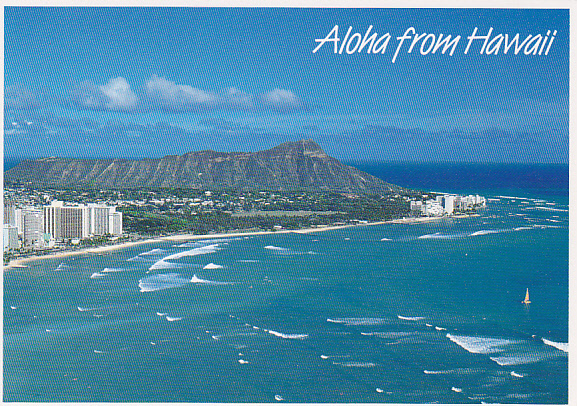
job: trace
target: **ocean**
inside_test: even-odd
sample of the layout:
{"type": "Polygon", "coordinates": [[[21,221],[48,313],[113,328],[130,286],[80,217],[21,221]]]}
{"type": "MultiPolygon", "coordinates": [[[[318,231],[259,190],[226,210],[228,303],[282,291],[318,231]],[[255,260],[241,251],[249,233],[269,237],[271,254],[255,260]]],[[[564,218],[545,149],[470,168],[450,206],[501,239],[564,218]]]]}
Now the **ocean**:
{"type": "Polygon", "coordinates": [[[27,262],[28,268],[6,269],[4,278],[4,401],[115,402],[259,402],[510,403],[559,404],[568,403],[568,166],[531,165],[420,165],[391,167],[383,164],[358,164],[360,168],[402,186],[445,192],[480,193],[490,200],[477,217],[440,219],[430,223],[370,225],[306,234],[291,233],[144,244],[110,252],[27,262]],[[529,288],[531,304],[521,304],[529,288]]]}

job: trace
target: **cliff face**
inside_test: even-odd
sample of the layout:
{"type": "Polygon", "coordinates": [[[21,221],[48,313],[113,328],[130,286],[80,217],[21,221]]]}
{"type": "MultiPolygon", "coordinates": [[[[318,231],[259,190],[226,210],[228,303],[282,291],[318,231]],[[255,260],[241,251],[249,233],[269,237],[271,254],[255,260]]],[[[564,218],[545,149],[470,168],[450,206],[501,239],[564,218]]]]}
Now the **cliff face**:
{"type": "Polygon", "coordinates": [[[160,159],[131,160],[125,159],[99,159],[95,160],[48,158],[23,161],[18,165],[5,173],[5,181],[24,182],[38,186],[121,188],[166,187],[221,189],[228,188],[247,190],[256,189],[279,190],[326,190],[361,193],[376,192],[386,193],[401,190],[398,186],[387,183],[371,175],[341,163],[328,155],[314,141],[305,140],[285,143],[268,150],[251,153],[236,152],[224,153],[209,150],[189,153],[179,156],[167,156],[160,159]]]}

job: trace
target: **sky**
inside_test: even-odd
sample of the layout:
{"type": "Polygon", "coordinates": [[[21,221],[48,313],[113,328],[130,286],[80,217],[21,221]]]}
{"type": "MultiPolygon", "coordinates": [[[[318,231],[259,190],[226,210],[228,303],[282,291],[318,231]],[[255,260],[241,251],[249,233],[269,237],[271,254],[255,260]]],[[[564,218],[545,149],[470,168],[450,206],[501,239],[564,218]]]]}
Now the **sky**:
{"type": "Polygon", "coordinates": [[[311,139],[337,159],[410,162],[569,163],[569,10],[461,9],[140,8],[87,8],[5,7],[4,153],[6,159],[54,156],[81,158],[153,158],[209,149],[226,152],[263,150],[288,141],[311,139]],[[505,52],[505,40],[510,42],[518,33],[520,43],[531,35],[515,55],[515,43],[505,52]],[[452,49],[436,43],[449,35],[461,37],[452,49]],[[478,37],[492,32],[483,51],[484,39],[472,39],[468,53],[464,53],[476,26],[478,37]]]}

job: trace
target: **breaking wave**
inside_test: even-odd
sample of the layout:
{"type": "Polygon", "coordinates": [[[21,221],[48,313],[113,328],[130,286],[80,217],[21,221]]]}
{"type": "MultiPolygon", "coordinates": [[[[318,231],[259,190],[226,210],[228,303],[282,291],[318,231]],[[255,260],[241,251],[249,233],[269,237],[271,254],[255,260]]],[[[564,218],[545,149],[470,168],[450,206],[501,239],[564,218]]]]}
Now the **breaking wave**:
{"type": "Polygon", "coordinates": [[[332,319],[328,318],[327,322],[342,324],[349,326],[366,325],[378,325],[385,324],[388,322],[384,319],[380,318],[340,318],[332,319]]]}
{"type": "Polygon", "coordinates": [[[151,266],[148,270],[163,269],[172,268],[177,267],[177,264],[173,264],[168,261],[185,257],[194,256],[212,253],[216,252],[218,249],[218,244],[214,244],[205,246],[194,248],[190,250],[177,253],[169,255],[161,259],[151,266]]]}
{"type": "Polygon", "coordinates": [[[542,210],[546,211],[565,212],[569,212],[569,210],[556,208],[550,207],[540,206],[536,206],[534,207],[527,207],[526,210],[542,210]]]}
{"type": "Polygon", "coordinates": [[[182,320],[182,317],[174,317],[166,316],[167,321],[169,321],[169,322],[182,320]]]}
{"type": "Polygon", "coordinates": [[[308,337],[308,334],[286,334],[278,332],[272,330],[268,330],[268,333],[275,336],[286,339],[304,339],[308,337]]]}
{"type": "Polygon", "coordinates": [[[419,316],[413,317],[409,317],[405,316],[397,315],[398,318],[402,320],[415,321],[422,320],[426,318],[424,317],[419,316]]]}
{"type": "Polygon", "coordinates": [[[105,268],[100,272],[105,273],[109,273],[120,272],[125,271],[125,269],[119,268],[105,268]]]}
{"type": "Polygon", "coordinates": [[[345,362],[341,363],[337,362],[333,362],[334,365],[338,365],[346,367],[361,368],[371,368],[376,366],[376,364],[375,363],[367,362],[345,362]]]}
{"type": "Polygon", "coordinates": [[[203,269],[208,270],[217,269],[221,269],[224,267],[221,265],[216,264],[212,263],[210,263],[203,267],[203,269]]]}
{"type": "Polygon", "coordinates": [[[543,358],[536,355],[529,355],[525,356],[508,356],[494,357],[490,357],[491,360],[502,366],[509,366],[526,364],[536,362],[541,360],[543,358]]]}
{"type": "Polygon", "coordinates": [[[176,273],[170,273],[166,274],[159,274],[146,277],[140,280],[139,283],[140,292],[148,292],[155,291],[172,288],[176,288],[187,284],[189,280],[181,277],[176,273]]]}
{"type": "Polygon", "coordinates": [[[479,230],[481,231],[477,231],[470,234],[470,236],[478,236],[482,235],[493,234],[502,232],[502,230],[479,230]]]}
{"type": "Polygon", "coordinates": [[[516,373],[515,371],[511,371],[511,373],[510,374],[515,377],[518,377],[521,378],[526,376],[523,374],[516,373]]]}
{"type": "Polygon", "coordinates": [[[139,254],[139,256],[156,255],[162,254],[166,252],[166,250],[157,248],[156,248],[149,251],[139,254]]]}
{"type": "Polygon", "coordinates": [[[543,343],[544,343],[547,345],[551,346],[567,353],[569,352],[569,344],[567,343],[562,343],[556,342],[542,338],[543,343]]]}
{"type": "Polygon", "coordinates": [[[96,272],[94,273],[89,277],[92,279],[96,279],[106,276],[105,274],[96,272]]]}
{"type": "Polygon", "coordinates": [[[517,341],[484,337],[455,336],[449,333],[445,336],[464,349],[471,353],[486,354],[501,352],[503,349],[502,347],[512,344],[518,343],[517,341]]]}
{"type": "Polygon", "coordinates": [[[217,285],[230,285],[234,283],[232,282],[222,282],[206,280],[199,278],[195,275],[193,275],[193,278],[188,282],[200,284],[217,285]]]}
{"type": "Polygon", "coordinates": [[[280,251],[286,251],[290,250],[288,248],[278,247],[270,245],[269,246],[265,246],[264,248],[269,250],[280,251]]]}

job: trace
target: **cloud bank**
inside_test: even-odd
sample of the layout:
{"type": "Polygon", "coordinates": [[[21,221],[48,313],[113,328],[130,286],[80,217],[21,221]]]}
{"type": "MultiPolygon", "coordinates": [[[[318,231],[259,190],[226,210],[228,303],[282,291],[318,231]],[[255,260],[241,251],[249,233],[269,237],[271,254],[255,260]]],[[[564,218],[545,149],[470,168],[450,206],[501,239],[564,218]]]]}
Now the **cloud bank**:
{"type": "MultiPolygon", "coordinates": [[[[124,77],[111,78],[105,85],[98,85],[89,81],[85,81],[75,86],[65,98],[64,103],[67,107],[82,110],[120,111],[130,113],[157,111],[172,113],[197,112],[208,111],[217,109],[230,110],[267,110],[282,113],[294,112],[305,109],[305,105],[302,101],[292,90],[276,88],[263,94],[254,95],[233,87],[229,87],[216,92],[197,88],[186,84],[180,84],[155,74],[144,82],[143,86],[137,93],[124,77]]],[[[8,107],[20,108],[30,103],[31,97],[22,92],[15,92],[8,107]]]]}

